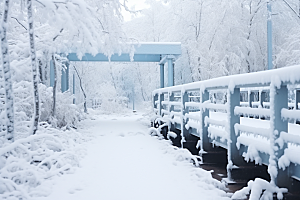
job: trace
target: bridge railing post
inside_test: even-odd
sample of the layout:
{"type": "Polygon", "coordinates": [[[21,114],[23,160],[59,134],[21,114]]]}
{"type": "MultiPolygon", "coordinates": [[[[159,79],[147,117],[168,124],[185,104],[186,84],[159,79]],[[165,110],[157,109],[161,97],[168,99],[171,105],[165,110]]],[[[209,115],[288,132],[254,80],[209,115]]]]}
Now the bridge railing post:
{"type": "Polygon", "coordinates": [[[299,109],[300,97],[300,90],[298,89],[296,89],[295,94],[295,109],[299,109]]]}
{"type": "MultiPolygon", "coordinates": [[[[156,92],[153,97],[153,107],[154,109],[158,109],[158,104],[159,104],[158,100],[158,96],[159,96],[156,92]]],[[[155,112],[156,116],[158,113],[156,110],[155,112]]]]}
{"type": "Polygon", "coordinates": [[[250,90],[248,92],[248,97],[249,107],[253,107],[252,103],[254,102],[254,92],[250,90]]]}
{"type": "Polygon", "coordinates": [[[73,79],[72,83],[72,87],[73,91],[72,89],[73,93],[72,91],[73,95],[73,104],[77,103],[76,102],[75,91],[76,91],[75,84],[75,75],[73,72],[73,76],[72,79],[73,79]]]}
{"type": "Polygon", "coordinates": [[[170,103],[174,101],[174,93],[171,91],[169,91],[168,94],[168,102],[169,100],[168,107],[168,119],[169,117],[168,124],[168,132],[165,134],[169,135],[168,134],[168,133],[169,132],[175,129],[173,128],[175,127],[173,123],[173,119],[174,117],[172,115],[172,111],[174,110],[174,106],[170,104],[170,103]]]}
{"type": "Polygon", "coordinates": [[[160,93],[159,95],[158,93],[158,105],[159,109],[158,107],[159,111],[159,115],[162,117],[163,117],[162,112],[163,106],[162,102],[164,101],[164,93],[160,93]]]}
{"type": "Polygon", "coordinates": [[[271,181],[275,184],[280,187],[284,187],[284,185],[288,185],[289,180],[288,173],[288,168],[284,171],[278,167],[278,159],[284,154],[284,150],[288,147],[286,143],[280,144],[279,138],[282,131],[288,132],[288,121],[282,119],[281,114],[281,110],[284,108],[288,109],[288,89],[286,85],[281,85],[279,89],[275,85],[271,84],[270,89],[270,109],[271,113],[270,118],[270,139],[271,151],[270,155],[268,171],[271,177],[271,181]]]}
{"type": "Polygon", "coordinates": [[[260,91],[259,96],[259,103],[262,108],[264,107],[263,103],[264,103],[266,96],[266,91],[260,91]]]}
{"type": "Polygon", "coordinates": [[[181,109],[181,115],[182,117],[181,122],[182,120],[181,127],[181,147],[183,147],[183,143],[186,141],[185,138],[188,137],[189,131],[186,127],[186,125],[188,122],[188,118],[185,117],[185,114],[189,113],[189,107],[187,107],[186,108],[185,103],[189,101],[189,97],[187,92],[185,91],[181,91],[181,104],[182,102],[181,109]]]}
{"type": "Polygon", "coordinates": [[[228,154],[228,167],[227,165],[228,178],[231,179],[231,170],[234,164],[235,165],[241,165],[245,164],[243,158],[239,155],[239,151],[236,145],[237,141],[237,137],[235,133],[235,124],[240,124],[240,117],[239,115],[235,115],[234,112],[235,107],[240,105],[240,88],[234,88],[234,90],[232,91],[228,89],[227,94],[227,98],[228,108],[227,112],[228,118],[227,125],[225,128],[227,132],[229,135],[229,140],[227,141],[228,151],[227,156],[228,154]]]}
{"type": "Polygon", "coordinates": [[[173,125],[172,122],[173,116],[171,116],[171,112],[174,111],[174,106],[169,103],[174,101],[174,93],[172,92],[168,92],[169,100],[168,110],[169,108],[168,112],[169,110],[169,123],[170,123],[168,127],[168,131],[172,131],[170,130],[173,129],[173,125]]]}
{"type": "MultiPolygon", "coordinates": [[[[201,107],[200,110],[200,123],[201,127],[200,129],[201,149],[205,151],[208,151],[212,149],[212,145],[209,141],[208,127],[206,126],[205,125],[205,118],[208,117],[209,117],[209,110],[201,107]]],[[[203,104],[204,102],[209,100],[209,92],[206,90],[202,91],[200,91],[200,103],[203,104]]]]}

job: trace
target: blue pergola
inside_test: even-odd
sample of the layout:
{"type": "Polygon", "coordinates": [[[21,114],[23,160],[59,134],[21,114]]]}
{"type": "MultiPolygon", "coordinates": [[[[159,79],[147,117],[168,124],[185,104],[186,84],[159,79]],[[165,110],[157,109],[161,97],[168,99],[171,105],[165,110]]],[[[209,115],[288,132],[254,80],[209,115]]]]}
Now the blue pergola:
{"type": "MultiPolygon", "coordinates": [[[[181,54],[181,43],[141,43],[137,44],[134,44],[134,55],[132,60],[130,56],[130,52],[125,52],[120,55],[116,53],[111,56],[110,59],[105,55],[101,53],[94,55],[87,53],[80,59],[76,53],[68,53],[67,57],[69,61],[74,61],[97,62],[155,62],[159,63],[160,67],[160,85],[162,89],[164,86],[164,67],[165,63],[168,63],[168,86],[174,86],[174,62],[181,54]]],[[[63,70],[61,80],[61,88],[62,92],[68,91],[69,87],[69,68],[67,63],[67,70],[63,70]]],[[[50,86],[54,86],[54,71],[53,66],[51,61],[50,74],[50,86]]]]}

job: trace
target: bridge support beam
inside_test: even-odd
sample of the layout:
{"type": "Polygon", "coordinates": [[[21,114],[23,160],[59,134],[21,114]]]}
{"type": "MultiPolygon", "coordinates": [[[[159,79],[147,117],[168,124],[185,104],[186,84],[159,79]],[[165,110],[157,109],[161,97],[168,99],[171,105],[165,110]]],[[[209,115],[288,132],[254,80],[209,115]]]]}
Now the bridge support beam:
{"type": "Polygon", "coordinates": [[[174,86],[174,67],[173,58],[168,58],[168,87],[174,86]]]}

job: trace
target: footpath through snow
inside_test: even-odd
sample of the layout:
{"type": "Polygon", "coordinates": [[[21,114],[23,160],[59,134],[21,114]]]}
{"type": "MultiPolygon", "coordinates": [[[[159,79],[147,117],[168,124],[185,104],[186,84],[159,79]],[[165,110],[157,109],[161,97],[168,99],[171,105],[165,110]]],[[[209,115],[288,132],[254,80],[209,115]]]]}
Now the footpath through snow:
{"type": "Polygon", "coordinates": [[[130,114],[128,115],[119,116],[107,115],[95,116],[93,120],[85,120],[78,131],[81,132],[91,133],[95,136],[94,139],[84,144],[86,149],[87,154],[81,161],[81,166],[75,170],[74,174],[66,174],[48,181],[48,185],[52,187],[52,193],[47,197],[39,197],[33,199],[40,200],[64,200],[68,199],[77,200],[84,200],[82,199],[94,200],[98,199],[105,200],[146,200],[187,199],[191,200],[200,198],[202,200],[211,199],[215,200],[225,199],[229,199],[229,194],[223,191],[225,185],[212,178],[210,173],[194,166],[189,161],[190,154],[185,150],[177,149],[171,145],[168,141],[161,140],[148,134],[148,128],[149,121],[139,114],[130,114]]]}

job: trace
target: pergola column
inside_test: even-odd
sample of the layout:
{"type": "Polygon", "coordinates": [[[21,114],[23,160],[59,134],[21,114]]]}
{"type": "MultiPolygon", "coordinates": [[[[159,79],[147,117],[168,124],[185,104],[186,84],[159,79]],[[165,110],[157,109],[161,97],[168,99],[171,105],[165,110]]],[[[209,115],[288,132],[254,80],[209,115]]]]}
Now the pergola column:
{"type": "Polygon", "coordinates": [[[174,86],[174,71],[173,58],[168,58],[168,87],[174,86]]]}
{"type": "MultiPolygon", "coordinates": [[[[64,92],[68,90],[69,88],[69,62],[66,62],[65,65],[66,65],[66,69],[62,69],[61,80],[61,91],[64,92]]],[[[50,87],[53,87],[54,85],[55,78],[59,78],[57,77],[55,77],[54,64],[52,59],[50,62],[50,87]]]]}
{"type": "Polygon", "coordinates": [[[164,88],[164,64],[160,64],[160,88],[164,88]]]}
{"type": "Polygon", "coordinates": [[[66,92],[69,88],[69,62],[67,62],[65,63],[66,67],[65,69],[62,69],[61,82],[61,90],[62,92],[66,92]]]}

